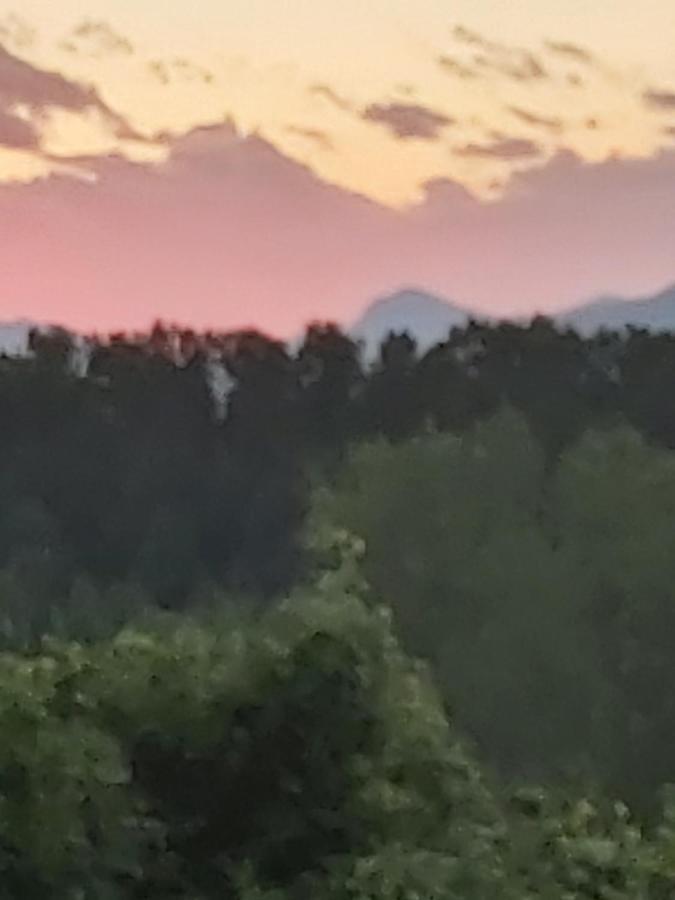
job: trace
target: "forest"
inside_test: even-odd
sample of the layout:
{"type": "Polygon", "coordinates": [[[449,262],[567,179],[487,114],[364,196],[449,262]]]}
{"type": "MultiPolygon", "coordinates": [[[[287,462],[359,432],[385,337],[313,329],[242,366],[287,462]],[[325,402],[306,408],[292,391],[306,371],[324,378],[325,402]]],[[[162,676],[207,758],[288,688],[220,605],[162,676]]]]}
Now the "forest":
{"type": "Polygon", "coordinates": [[[313,324],[295,350],[258,332],[199,333],[158,323],[146,334],[115,334],[81,341],[64,330],[32,333],[30,355],[0,361],[0,897],[276,900],[410,900],[421,899],[664,900],[675,893],[675,703],[671,686],[675,681],[675,335],[633,330],[585,339],[540,317],[527,325],[471,323],[423,354],[407,334],[390,334],[372,361],[334,324],[313,324]]]}

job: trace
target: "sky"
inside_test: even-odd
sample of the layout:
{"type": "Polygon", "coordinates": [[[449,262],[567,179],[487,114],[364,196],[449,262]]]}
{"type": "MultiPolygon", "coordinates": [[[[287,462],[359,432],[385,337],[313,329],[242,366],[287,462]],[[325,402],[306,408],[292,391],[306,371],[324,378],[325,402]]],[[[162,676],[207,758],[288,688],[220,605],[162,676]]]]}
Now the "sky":
{"type": "Polygon", "coordinates": [[[314,318],[351,322],[368,301],[403,287],[418,286],[485,313],[507,315],[560,309],[599,295],[654,292],[675,281],[675,6],[672,0],[509,0],[340,0],[58,0],[0,0],[0,320],[27,318],[86,329],[139,328],[158,317],[202,327],[257,326],[286,337],[314,318]]]}

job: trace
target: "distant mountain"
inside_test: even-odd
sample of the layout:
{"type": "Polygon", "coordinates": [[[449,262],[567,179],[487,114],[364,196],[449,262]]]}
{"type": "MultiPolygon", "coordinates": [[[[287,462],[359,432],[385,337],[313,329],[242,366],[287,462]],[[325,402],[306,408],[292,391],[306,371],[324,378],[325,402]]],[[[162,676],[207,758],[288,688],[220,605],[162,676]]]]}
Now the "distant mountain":
{"type": "MultiPolygon", "coordinates": [[[[472,315],[482,318],[489,318],[459,307],[442,298],[422,291],[407,289],[379,299],[369,305],[359,320],[348,330],[353,337],[363,341],[367,357],[373,358],[381,342],[390,331],[399,332],[406,331],[418,341],[419,348],[423,351],[446,338],[452,326],[464,326],[472,315]]],[[[613,296],[605,297],[572,308],[552,317],[559,325],[574,328],[583,335],[590,335],[602,328],[613,330],[624,330],[630,325],[656,331],[675,331],[675,284],[656,295],[632,300],[613,296]]]]}
{"type": "Polygon", "coordinates": [[[614,297],[601,298],[593,302],[579,306],[556,317],[560,323],[574,328],[584,335],[592,334],[602,328],[613,330],[622,330],[630,326],[642,327],[654,331],[675,331],[675,284],[655,296],[631,300],[614,297]]]}
{"type": "Polygon", "coordinates": [[[28,350],[28,340],[30,331],[34,324],[26,320],[16,322],[0,323],[0,355],[17,356],[25,355],[28,350]]]}
{"type": "MultiPolygon", "coordinates": [[[[366,357],[371,359],[377,354],[380,344],[391,331],[398,333],[405,331],[415,338],[421,351],[425,351],[435,344],[446,339],[452,327],[463,327],[472,316],[484,319],[491,318],[459,306],[439,296],[420,290],[408,288],[377,299],[369,305],[359,319],[345,329],[353,338],[363,342],[366,357]]],[[[552,317],[559,325],[574,328],[584,335],[590,335],[602,328],[621,331],[631,325],[655,331],[675,331],[675,284],[656,295],[632,300],[614,296],[605,297],[571,308],[552,317]]],[[[34,323],[23,321],[0,323],[0,355],[24,355],[28,349],[28,335],[34,323]]],[[[302,335],[288,343],[293,351],[302,343],[302,335]]]]}
{"type": "Polygon", "coordinates": [[[391,331],[400,332],[406,331],[417,340],[420,349],[425,350],[434,344],[445,339],[453,327],[466,325],[471,313],[435,295],[411,289],[407,289],[378,299],[370,305],[356,323],[348,329],[351,336],[364,342],[366,356],[372,356],[376,354],[381,342],[391,331]]]}

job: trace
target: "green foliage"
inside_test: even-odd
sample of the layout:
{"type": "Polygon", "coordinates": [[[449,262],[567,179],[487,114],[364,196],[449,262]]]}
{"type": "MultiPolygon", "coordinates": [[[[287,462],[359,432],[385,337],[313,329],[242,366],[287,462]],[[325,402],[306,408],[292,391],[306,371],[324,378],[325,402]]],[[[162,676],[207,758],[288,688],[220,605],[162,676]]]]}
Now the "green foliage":
{"type": "Polygon", "coordinates": [[[126,878],[137,878],[142,834],[135,821],[133,804],[127,786],[131,775],[115,738],[101,730],[90,716],[63,717],[59,704],[65,671],[58,661],[46,655],[35,659],[7,656],[0,657],[0,897],[11,899],[43,895],[58,898],[77,898],[86,884],[90,897],[125,897],[115,886],[126,878]]]}
{"type": "Polygon", "coordinates": [[[249,878],[264,892],[284,889],[291,896],[343,896],[367,896],[364,891],[391,882],[406,890],[438,878],[476,898],[503,874],[496,848],[502,829],[497,803],[449,726],[426,672],[404,655],[391,633],[389,617],[381,608],[368,608],[339,576],[298,594],[257,621],[209,625],[171,616],[151,626],[125,628],[117,637],[89,648],[50,640],[38,657],[3,656],[0,683],[0,829],[8,898],[39,892],[55,897],[84,897],[223,897],[249,878]]]}
{"type": "Polygon", "coordinates": [[[364,571],[375,593],[391,602],[405,643],[432,661],[449,704],[490,762],[509,774],[537,778],[586,773],[642,800],[674,774],[669,749],[674,738],[675,711],[669,687],[675,677],[672,649],[675,567],[672,522],[675,511],[675,463],[670,452],[649,446],[628,428],[592,433],[565,453],[553,473],[521,417],[507,410],[463,436],[430,435],[395,445],[381,441],[357,447],[334,495],[321,494],[316,515],[352,530],[365,539],[364,571]]]}
{"type": "Polygon", "coordinates": [[[675,816],[669,795],[660,824],[642,827],[624,806],[598,796],[524,789],[503,793],[481,770],[448,717],[425,667],[404,654],[391,629],[391,614],[371,600],[363,602],[355,564],[364,548],[345,531],[317,531],[314,547],[327,566],[317,581],[261,616],[245,619],[211,613],[202,621],[173,613],[123,630],[114,637],[90,646],[48,639],[38,655],[0,655],[0,898],[47,896],[60,900],[208,900],[225,897],[253,900],[468,900],[665,900],[675,889],[675,816]]]}

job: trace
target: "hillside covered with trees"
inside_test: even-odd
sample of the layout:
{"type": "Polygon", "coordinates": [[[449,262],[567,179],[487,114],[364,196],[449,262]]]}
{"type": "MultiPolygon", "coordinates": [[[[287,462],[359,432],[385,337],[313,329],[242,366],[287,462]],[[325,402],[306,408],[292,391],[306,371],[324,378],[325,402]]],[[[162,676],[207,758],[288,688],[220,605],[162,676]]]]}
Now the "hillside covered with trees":
{"type": "Polygon", "coordinates": [[[631,332],[584,339],[541,319],[528,326],[470,324],[422,355],[406,335],[391,335],[374,364],[366,366],[356,345],[332,325],[312,326],[296,352],[258,333],[200,334],[157,326],[148,334],[91,340],[85,354],[65,331],[33,336],[30,357],[0,360],[0,735],[0,897],[304,900],[311,898],[566,898],[665,899],[675,890],[675,816],[667,785],[674,781],[675,469],[675,336],[631,332]]]}

